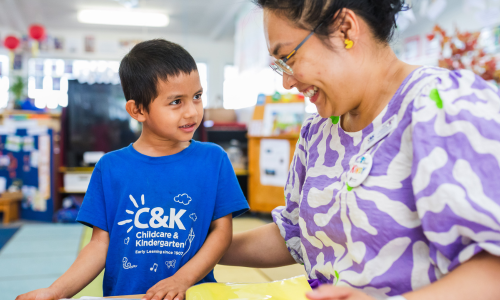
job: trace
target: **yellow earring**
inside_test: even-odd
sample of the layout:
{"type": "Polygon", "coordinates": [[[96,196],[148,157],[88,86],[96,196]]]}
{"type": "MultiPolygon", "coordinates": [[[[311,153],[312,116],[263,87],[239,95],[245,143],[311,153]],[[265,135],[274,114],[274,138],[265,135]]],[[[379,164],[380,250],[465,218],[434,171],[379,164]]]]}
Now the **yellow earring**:
{"type": "Polygon", "coordinates": [[[346,39],[345,42],[346,47],[344,48],[349,49],[351,49],[353,47],[354,43],[352,40],[348,39],[346,39]]]}

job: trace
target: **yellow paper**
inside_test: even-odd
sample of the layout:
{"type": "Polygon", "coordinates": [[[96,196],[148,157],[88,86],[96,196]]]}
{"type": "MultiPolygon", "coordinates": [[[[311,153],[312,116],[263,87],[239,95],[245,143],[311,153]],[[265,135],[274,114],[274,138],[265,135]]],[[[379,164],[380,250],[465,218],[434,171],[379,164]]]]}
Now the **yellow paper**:
{"type": "Polygon", "coordinates": [[[310,286],[305,276],[300,276],[289,279],[265,283],[252,284],[230,283],[206,283],[191,287],[187,291],[186,300],[230,300],[234,299],[257,300],[271,299],[272,300],[306,300],[305,294],[311,290],[310,286]]]}

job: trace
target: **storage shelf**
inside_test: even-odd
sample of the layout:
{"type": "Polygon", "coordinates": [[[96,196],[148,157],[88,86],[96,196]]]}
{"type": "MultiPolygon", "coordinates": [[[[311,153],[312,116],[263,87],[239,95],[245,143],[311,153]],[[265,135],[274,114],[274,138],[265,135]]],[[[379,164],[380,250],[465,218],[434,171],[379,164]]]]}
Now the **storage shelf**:
{"type": "Polygon", "coordinates": [[[62,187],[60,189],[59,187],[59,192],[63,194],[85,194],[86,192],[87,191],[79,190],[80,191],[74,190],[67,190],[62,187]]]}
{"type": "Polygon", "coordinates": [[[0,114],[0,118],[1,117],[12,115],[30,115],[34,118],[37,118],[37,116],[42,117],[56,118],[56,119],[61,117],[61,113],[55,113],[40,111],[20,110],[5,110],[0,114]]]}
{"type": "Polygon", "coordinates": [[[250,139],[297,139],[301,136],[297,134],[298,135],[288,135],[270,136],[260,136],[262,135],[257,136],[247,135],[247,138],[250,139]]]}
{"type": "Polygon", "coordinates": [[[60,173],[92,173],[94,169],[94,167],[60,167],[59,170],[60,173]]]}
{"type": "Polygon", "coordinates": [[[249,174],[248,170],[244,169],[234,169],[236,176],[245,176],[249,175],[249,174]]]}
{"type": "MultiPolygon", "coordinates": [[[[87,173],[92,173],[94,169],[93,167],[60,167],[59,170],[60,173],[84,173],[89,174],[87,173]]],[[[234,169],[235,172],[237,176],[243,176],[248,175],[248,170],[244,169],[234,169]]]]}

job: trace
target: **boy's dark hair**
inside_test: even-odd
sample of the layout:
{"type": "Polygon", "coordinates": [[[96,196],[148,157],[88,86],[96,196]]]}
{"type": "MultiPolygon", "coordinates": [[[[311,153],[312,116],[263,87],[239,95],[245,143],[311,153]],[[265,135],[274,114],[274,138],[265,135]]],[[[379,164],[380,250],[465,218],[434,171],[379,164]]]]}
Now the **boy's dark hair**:
{"type": "Polygon", "coordinates": [[[178,76],[182,73],[189,75],[192,71],[197,71],[197,66],[195,60],[184,48],[177,44],[161,39],[155,39],[142,42],[133,47],[131,51],[122,59],[119,69],[119,74],[122,87],[126,100],[135,100],[137,106],[149,111],[149,105],[158,95],[157,85],[160,80],[164,81],[173,76],[178,76]]]}

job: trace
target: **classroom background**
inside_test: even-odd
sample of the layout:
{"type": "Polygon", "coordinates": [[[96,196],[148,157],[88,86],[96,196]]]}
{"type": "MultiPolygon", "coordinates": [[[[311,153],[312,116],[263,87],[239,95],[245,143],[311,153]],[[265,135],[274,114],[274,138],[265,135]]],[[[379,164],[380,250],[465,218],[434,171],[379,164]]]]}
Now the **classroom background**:
{"type": "MultiPolygon", "coordinates": [[[[283,188],[302,122],[315,111],[315,106],[296,90],[285,90],[282,86],[282,78],[267,66],[271,61],[263,34],[262,11],[247,0],[0,0],[0,221],[0,299],[13,299],[18,295],[37,288],[47,287],[67,269],[90,238],[92,230],[74,222],[95,165],[105,153],[127,146],[136,141],[142,126],[127,114],[118,74],[119,61],[136,43],[155,38],[162,38],[178,43],[187,49],[196,59],[204,91],[203,101],[205,117],[195,136],[196,140],[217,143],[226,150],[250,207],[250,212],[234,220],[234,231],[238,233],[273,221],[269,213],[277,206],[284,205],[283,188]]],[[[410,10],[400,13],[397,18],[398,27],[391,45],[398,56],[405,61],[417,65],[432,65],[452,69],[471,69],[495,86],[500,82],[500,0],[412,0],[410,10]]],[[[304,274],[302,265],[270,269],[257,269],[221,266],[215,268],[215,279],[224,282],[267,282],[304,274]]],[[[77,296],[102,296],[102,274],[77,296]]]]}

